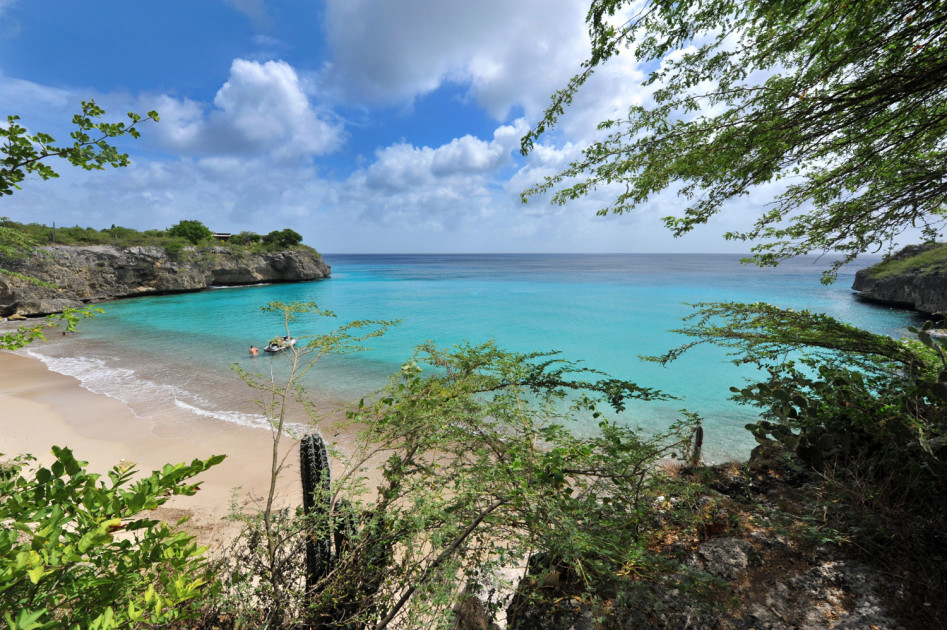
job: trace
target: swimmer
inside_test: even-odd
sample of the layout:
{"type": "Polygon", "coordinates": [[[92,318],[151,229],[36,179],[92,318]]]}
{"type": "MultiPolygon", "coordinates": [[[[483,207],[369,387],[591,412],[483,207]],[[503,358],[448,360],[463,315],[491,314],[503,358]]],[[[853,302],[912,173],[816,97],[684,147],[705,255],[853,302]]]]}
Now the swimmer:
{"type": "Polygon", "coordinates": [[[255,346],[251,345],[249,351],[249,355],[252,356],[258,356],[258,350],[255,346]]]}

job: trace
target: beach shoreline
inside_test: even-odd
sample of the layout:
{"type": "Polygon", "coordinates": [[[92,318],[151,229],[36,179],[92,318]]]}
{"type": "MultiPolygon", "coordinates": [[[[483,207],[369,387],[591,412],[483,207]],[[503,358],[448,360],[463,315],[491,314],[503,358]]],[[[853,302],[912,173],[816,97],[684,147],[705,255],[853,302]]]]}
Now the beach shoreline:
{"type": "MultiPolygon", "coordinates": [[[[139,417],[120,400],[84,389],[76,378],[52,371],[39,359],[4,351],[0,356],[0,451],[5,459],[28,453],[44,464],[52,462],[52,446],[69,447],[80,461],[87,461],[90,472],[104,474],[115,465],[132,463],[140,473],[148,474],[168,463],[188,462],[224,453],[228,457],[219,465],[203,473],[193,481],[202,483],[197,495],[173,497],[165,506],[166,520],[173,522],[182,516],[191,517],[187,529],[196,533],[203,543],[221,540],[234,529],[233,523],[224,519],[234,505],[250,513],[256,510],[269,486],[272,445],[271,435],[268,430],[194,416],[185,410],[165,410],[151,417],[139,417]]],[[[288,464],[278,482],[278,504],[299,506],[301,499],[295,455],[296,440],[284,437],[280,454],[288,464]]]]}

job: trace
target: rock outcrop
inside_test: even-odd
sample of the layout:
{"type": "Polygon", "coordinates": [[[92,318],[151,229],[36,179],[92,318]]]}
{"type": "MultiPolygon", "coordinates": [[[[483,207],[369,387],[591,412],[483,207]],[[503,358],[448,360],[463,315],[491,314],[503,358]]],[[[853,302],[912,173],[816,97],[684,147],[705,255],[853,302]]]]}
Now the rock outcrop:
{"type": "Polygon", "coordinates": [[[256,253],[223,247],[187,248],[172,254],[159,247],[65,246],[52,245],[36,250],[29,258],[0,260],[0,267],[14,274],[0,273],[0,316],[21,315],[30,316],[43,315],[81,306],[86,303],[142,295],[197,291],[212,286],[230,286],[277,282],[300,282],[328,277],[331,269],[313,249],[297,249],[263,253],[256,253]],[[40,279],[46,284],[41,286],[15,274],[40,279]]]}
{"type": "Polygon", "coordinates": [[[859,297],[876,302],[911,308],[930,314],[947,312],[947,266],[940,262],[939,250],[947,248],[944,244],[926,244],[906,247],[877,265],[860,270],[856,274],[852,288],[859,292],[859,297]]]}

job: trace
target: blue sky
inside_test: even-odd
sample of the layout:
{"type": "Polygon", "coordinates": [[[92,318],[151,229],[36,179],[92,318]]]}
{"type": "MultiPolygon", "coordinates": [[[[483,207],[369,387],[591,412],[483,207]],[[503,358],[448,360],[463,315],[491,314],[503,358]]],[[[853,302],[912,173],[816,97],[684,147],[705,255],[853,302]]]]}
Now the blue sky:
{"type": "Polygon", "coordinates": [[[645,74],[628,54],[607,65],[588,85],[560,125],[527,159],[519,155],[519,139],[540,116],[551,95],[573,75],[588,52],[584,0],[322,0],[166,0],[156,3],[99,0],[0,0],[0,115],[17,114],[31,131],[47,131],[59,140],[68,139],[69,121],[82,100],[95,99],[115,120],[128,111],[158,110],[162,122],[143,126],[141,141],[120,144],[133,157],[130,168],[89,173],[58,164],[59,180],[28,180],[14,196],[0,199],[0,214],[20,221],[103,227],[166,228],[181,219],[199,219],[216,231],[294,229],[321,252],[685,252],[746,251],[746,245],[723,242],[721,233],[746,227],[763,197],[751,197],[691,236],[674,240],[659,219],[680,209],[681,201],[672,195],[660,195],[634,215],[595,217],[611,191],[560,208],[538,198],[522,205],[519,192],[562,167],[596,136],[596,123],[650,97],[639,85],[645,74]]]}

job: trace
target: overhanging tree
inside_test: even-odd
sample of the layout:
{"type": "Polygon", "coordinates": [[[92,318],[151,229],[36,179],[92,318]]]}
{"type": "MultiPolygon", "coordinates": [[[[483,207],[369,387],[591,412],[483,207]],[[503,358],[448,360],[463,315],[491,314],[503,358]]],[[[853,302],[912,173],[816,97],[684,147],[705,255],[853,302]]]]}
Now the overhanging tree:
{"type": "MultiPolygon", "coordinates": [[[[112,139],[127,135],[136,139],[141,137],[137,125],[146,120],[159,121],[158,112],[150,111],[145,117],[133,112],[127,113],[130,123],[99,121],[105,112],[93,100],[81,102],[81,113],[75,115],[72,121],[76,128],[71,134],[72,144],[58,145],[52,136],[43,132],[32,134],[18,122],[21,117],[9,114],[5,125],[0,124],[0,196],[11,195],[31,173],[45,180],[58,177],[58,173],[47,163],[52,160],[62,159],[85,170],[104,170],[105,166],[124,167],[130,163],[128,154],[120,152],[110,143],[112,139]]],[[[43,328],[56,325],[54,320],[65,320],[68,330],[73,330],[79,318],[92,316],[94,308],[81,311],[68,309],[65,313],[47,318],[47,323],[40,325],[30,325],[0,336],[0,348],[15,349],[43,337],[43,328]]],[[[36,243],[13,226],[3,224],[6,217],[0,217],[0,257],[22,255],[31,252],[36,243]]],[[[9,271],[0,266],[0,274],[12,275],[29,282],[40,283],[36,279],[9,271]]]]}
{"type": "MultiPolygon", "coordinates": [[[[627,213],[662,191],[675,190],[688,201],[683,214],[664,218],[676,237],[685,234],[758,186],[782,180],[785,185],[747,231],[726,233],[728,239],[753,241],[753,260],[764,266],[807,252],[838,251],[849,262],[860,253],[880,249],[909,226],[919,227],[931,239],[944,221],[947,192],[947,4],[938,0],[858,2],[839,0],[790,0],[779,2],[682,1],[650,0],[642,5],[628,0],[593,0],[587,17],[592,43],[591,56],[566,88],[556,93],[542,120],[522,139],[522,153],[529,154],[538,138],[553,128],[584,83],[605,61],[627,50],[642,64],[660,62],[642,85],[653,92],[653,105],[633,105],[622,120],[605,120],[599,126],[609,134],[585,149],[581,158],[524,193],[524,197],[554,191],[553,202],[563,204],[607,184],[621,184],[620,192],[598,214],[627,213]]],[[[828,270],[824,279],[831,280],[841,261],[828,270]]]]}
{"type": "Polygon", "coordinates": [[[53,137],[41,131],[31,135],[26,128],[19,124],[20,116],[8,115],[6,125],[0,125],[0,136],[3,140],[0,150],[0,195],[10,195],[29,174],[37,174],[42,180],[58,177],[58,173],[47,163],[53,158],[65,159],[74,166],[89,170],[104,170],[105,166],[124,167],[130,163],[128,154],[119,152],[117,148],[109,143],[111,139],[127,135],[137,139],[140,135],[137,126],[144,120],[159,121],[158,113],[152,110],[144,117],[133,112],[127,113],[130,123],[98,121],[105,111],[92,100],[81,102],[81,113],[75,115],[72,121],[76,128],[70,135],[73,143],[59,147],[53,137]]]}

